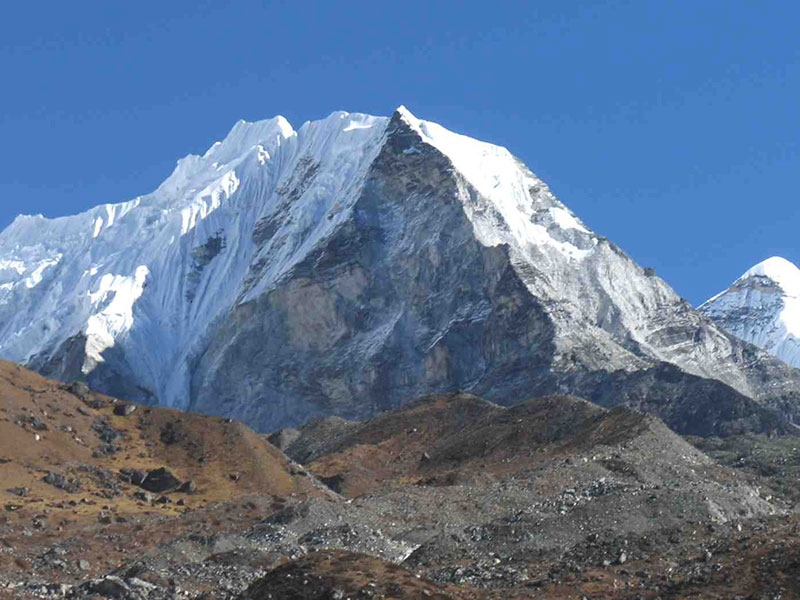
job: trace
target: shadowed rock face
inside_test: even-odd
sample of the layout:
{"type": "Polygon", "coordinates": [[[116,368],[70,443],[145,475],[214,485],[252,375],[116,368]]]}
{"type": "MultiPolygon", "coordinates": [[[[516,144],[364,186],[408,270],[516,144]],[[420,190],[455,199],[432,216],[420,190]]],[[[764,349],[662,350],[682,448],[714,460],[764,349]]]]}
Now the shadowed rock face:
{"type": "MultiPolygon", "coordinates": [[[[50,233],[59,258],[24,303],[25,286],[14,283],[1,317],[17,303],[23,311],[0,332],[0,351],[61,380],[85,379],[95,388],[145,403],[156,403],[241,419],[262,431],[297,425],[317,416],[336,415],[355,419],[406,403],[411,398],[440,391],[468,390],[502,405],[532,395],[572,393],[609,406],[625,403],[656,413],[679,431],[717,435],[739,430],[781,431],[800,411],[800,374],[755,348],[720,330],[681,299],[660,279],[632,262],[616,245],[590,231],[549,192],[548,187],[505,150],[455,135],[400,110],[390,120],[340,112],[290,133],[288,123],[239,124],[223,144],[185,162],[155,194],[134,203],[112,225],[130,234],[139,246],[116,247],[118,236],[100,222],[96,241],[72,229],[61,233],[55,221],[36,225],[50,233]],[[17,322],[38,323],[43,318],[71,335],[35,332],[44,341],[28,342],[12,330],[17,322]],[[114,268],[121,273],[92,284],[80,283],[99,275],[90,248],[101,258],[124,256],[114,268]],[[50,311],[45,301],[72,287],[78,291],[50,311]]],[[[19,221],[0,236],[0,258],[36,224],[19,221]]],[[[92,224],[90,216],[63,220],[63,228],[92,224]]]]}
{"type": "MultiPolygon", "coordinates": [[[[192,372],[192,410],[225,413],[266,428],[295,424],[328,413],[353,419],[401,405],[413,397],[445,390],[467,389],[494,402],[510,405],[529,394],[574,393],[610,406],[626,402],[659,415],[679,431],[707,435],[743,430],[782,431],[781,418],[725,383],[693,375],[657,358],[668,357],[707,372],[716,367],[749,390],[751,374],[734,363],[736,352],[753,352],[737,340],[724,336],[658,280],[646,275],[617,248],[591,234],[572,240],[581,247],[597,243],[597,256],[590,257],[589,272],[575,272],[576,283],[562,280],[563,286],[576,288],[571,304],[553,292],[554,277],[521,260],[507,245],[487,246],[479,242],[463,203],[485,203],[447,158],[424,140],[397,114],[387,128],[385,143],[373,164],[351,216],[326,243],[308,255],[276,289],[237,307],[221,322],[192,372]],[[637,328],[650,331],[646,342],[637,342],[625,322],[631,320],[597,282],[604,264],[622,277],[634,275],[647,282],[664,312],[649,313],[641,306],[637,328]],[[606,304],[599,324],[587,316],[592,304],[606,304]]],[[[789,371],[759,355],[748,368],[778,370],[794,398],[789,371]]],[[[796,410],[791,403],[784,415],[796,410]]]]}
{"type": "Polygon", "coordinates": [[[447,159],[430,146],[417,153],[403,153],[416,136],[397,119],[389,126],[388,140],[373,166],[350,220],[324,245],[308,256],[277,289],[237,307],[219,327],[213,341],[196,366],[192,392],[194,410],[214,412],[223,403],[237,416],[251,422],[275,424],[299,423],[313,415],[332,413],[352,417],[397,406],[413,397],[438,390],[472,388],[499,400],[523,392],[536,372],[547,369],[554,352],[554,324],[511,267],[506,247],[485,247],[478,242],[457,196],[461,184],[447,159]],[[242,380],[255,371],[259,374],[248,394],[250,398],[282,398],[281,404],[239,401],[242,380]]]}

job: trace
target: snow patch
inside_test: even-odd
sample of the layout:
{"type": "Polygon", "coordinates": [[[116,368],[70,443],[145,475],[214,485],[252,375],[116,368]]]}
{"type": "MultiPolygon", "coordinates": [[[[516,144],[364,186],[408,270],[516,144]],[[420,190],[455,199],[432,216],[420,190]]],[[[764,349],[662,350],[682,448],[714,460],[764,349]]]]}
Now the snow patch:
{"type": "Polygon", "coordinates": [[[368,123],[361,123],[354,121],[350,121],[348,125],[342,130],[345,132],[361,129],[368,129],[372,127],[372,124],[368,123]]]}
{"type": "Polygon", "coordinates": [[[234,170],[230,171],[217,181],[204,188],[190,205],[181,211],[181,236],[194,229],[198,221],[206,218],[211,213],[216,210],[235,193],[241,183],[234,170]]]}
{"type": "Polygon", "coordinates": [[[83,366],[83,373],[88,374],[99,363],[104,361],[102,354],[107,349],[115,346],[116,340],[120,335],[130,330],[134,323],[133,308],[135,303],[142,295],[150,272],[147,266],[139,266],[132,276],[106,274],[100,280],[97,289],[88,293],[91,304],[98,312],[89,317],[85,330],[87,340],[85,349],[87,360],[83,366]]]}
{"type": "Polygon", "coordinates": [[[100,234],[102,230],[103,224],[103,219],[100,217],[98,217],[95,222],[94,227],[94,231],[92,236],[93,238],[97,238],[100,234]]]}
{"type": "Polygon", "coordinates": [[[17,275],[21,275],[25,273],[26,268],[25,264],[21,261],[17,260],[0,260],[0,271],[9,270],[16,271],[17,275]]]}
{"type": "Polygon", "coordinates": [[[271,158],[269,153],[262,145],[258,144],[256,147],[257,151],[257,159],[258,163],[262,166],[268,162],[271,158]]]}
{"type": "Polygon", "coordinates": [[[566,209],[558,207],[551,207],[549,210],[554,222],[563,229],[574,229],[585,233],[589,233],[589,230],[574,216],[566,209]]]}
{"type": "Polygon", "coordinates": [[[51,267],[57,265],[63,256],[59,254],[57,257],[43,261],[37,265],[33,272],[24,280],[25,285],[29,290],[35,287],[42,281],[44,272],[51,267]]]}
{"type": "MultiPolygon", "coordinates": [[[[511,235],[512,240],[496,220],[487,216],[485,211],[465,203],[464,208],[474,227],[478,238],[484,245],[493,246],[509,243],[528,256],[526,250],[530,245],[554,249],[570,259],[582,259],[589,255],[592,250],[582,249],[567,241],[555,239],[542,224],[537,223],[538,218],[529,188],[542,184],[522,168],[513,155],[505,148],[454,133],[435,123],[419,120],[404,106],[400,106],[397,111],[406,124],[422,137],[423,141],[436,148],[450,159],[455,167],[465,178],[500,214],[511,235]]],[[[564,208],[555,208],[550,210],[556,224],[563,229],[576,229],[587,234],[591,233],[564,208]]]]}

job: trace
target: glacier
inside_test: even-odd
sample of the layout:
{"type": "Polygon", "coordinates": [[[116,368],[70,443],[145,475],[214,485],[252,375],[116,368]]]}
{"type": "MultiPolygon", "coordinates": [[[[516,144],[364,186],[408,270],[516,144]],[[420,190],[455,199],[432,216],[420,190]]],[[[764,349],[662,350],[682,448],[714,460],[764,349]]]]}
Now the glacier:
{"type": "Polygon", "coordinates": [[[0,355],[62,380],[84,379],[96,389],[132,400],[240,418],[262,431],[300,423],[320,414],[363,417],[431,392],[460,388],[506,404],[540,393],[569,392],[609,405],[620,395],[620,382],[637,373],[637,393],[645,403],[666,384],[691,388],[689,376],[720,382],[718,394],[739,394],[794,419],[800,386],[796,372],[720,328],[678,296],[662,279],[641,268],[609,240],[591,231],[525,165],[505,148],[453,133],[400,107],[388,118],[340,111],[295,129],[282,117],[251,123],[241,121],[202,155],[188,155],[153,193],[119,204],[105,204],[71,217],[19,216],[0,236],[0,355]]]}
{"type": "Polygon", "coordinates": [[[714,320],[724,330],[763,349],[794,367],[800,367],[800,269],[790,261],[776,256],[759,263],[744,273],[727,289],[702,304],[699,309],[714,320]]]}

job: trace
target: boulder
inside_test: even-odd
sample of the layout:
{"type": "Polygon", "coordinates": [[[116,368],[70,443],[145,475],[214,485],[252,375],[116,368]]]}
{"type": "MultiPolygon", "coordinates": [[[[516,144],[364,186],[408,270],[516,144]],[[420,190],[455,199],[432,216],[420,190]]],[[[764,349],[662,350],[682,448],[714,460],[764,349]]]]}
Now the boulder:
{"type": "Polygon", "coordinates": [[[152,470],[147,473],[143,481],[139,484],[141,488],[149,492],[161,494],[174,491],[181,487],[182,482],[165,467],[152,470]]]}
{"type": "Polygon", "coordinates": [[[121,403],[114,406],[114,414],[118,416],[128,416],[136,411],[137,406],[133,404],[121,403]]]}

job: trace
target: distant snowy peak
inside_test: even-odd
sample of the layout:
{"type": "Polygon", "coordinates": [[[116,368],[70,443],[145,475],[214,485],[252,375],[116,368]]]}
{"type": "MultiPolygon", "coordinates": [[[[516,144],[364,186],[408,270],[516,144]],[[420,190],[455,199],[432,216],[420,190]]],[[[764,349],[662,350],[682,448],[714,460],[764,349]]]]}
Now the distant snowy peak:
{"type": "Polygon", "coordinates": [[[800,297],[800,269],[793,263],[781,257],[772,257],[758,264],[746,272],[739,280],[762,277],[767,278],[782,289],[786,295],[793,297],[800,297]]]}
{"type": "Polygon", "coordinates": [[[790,261],[780,257],[772,257],[751,268],[733,283],[730,288],[710,299],[699,308],[728,332],[756,345],[769,352],[793,366],[800,367],[800,269],[790,261]]]}

